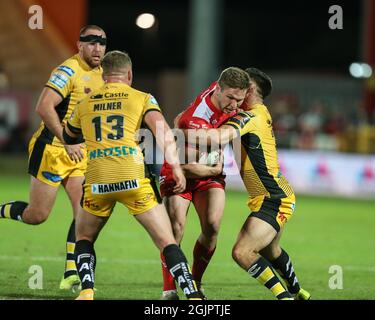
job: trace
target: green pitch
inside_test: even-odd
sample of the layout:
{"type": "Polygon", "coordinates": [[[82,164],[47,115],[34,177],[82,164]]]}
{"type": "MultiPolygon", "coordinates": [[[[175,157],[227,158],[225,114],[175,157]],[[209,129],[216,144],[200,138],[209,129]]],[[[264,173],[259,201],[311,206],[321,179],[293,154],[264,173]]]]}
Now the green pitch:
{"type": "MultiPolygon", "coordinates": [[[[375,215],[375,201],[298,196],[296,212],[292,220],[288,223],[282,239],[282,245],[292,258],[297,275],[303,287],[311,292],[313,299],[375,299],[375,288],[373,284],[375,273],[374,237],[375,215]],[[331,289],[329,285],[340,286],[340,275],[333,266],[340,266],[342,270],[342,289],[331,289]]],[[[18,222],[2,219],[0,223],[0,299],[73,299],[77,294],[61,291],[57,288],[64,269],[66,231],[71,221],[71,211],[67,197],[61,189],[56,204],[47,222],[38,226],[28,226],[18,222]],[[40,266],[43,273],[43,289],[30,289],[29,284],[32,280],[33,272],[29,273],[30,266],[40,266]]],[[[162,283],[158,251],[145,231],[127,212],[121,205],[117,205],[113,215],[96,243],[97,263],[96,275],[97,299],[158,299],[161,293],[162,283]]],[[[206,272],[204,279],[204,288],[209,299],[243,299],[254,300],[273,299],[273,295],[237,266],[231,258],[231,250],[241,226],[248,214],[245,193],[228,192],[225,212],[216,252],[206,272]]],[[[0,202],[12,200],[27,200],[29,180],[25,177],[16,175],[6,176],[2,174],[0,178],[0,202]]],[[[199,223],[195,212],[191,208],[182,247],[191,265],[193,245],[199,233],[199,223]]]]}

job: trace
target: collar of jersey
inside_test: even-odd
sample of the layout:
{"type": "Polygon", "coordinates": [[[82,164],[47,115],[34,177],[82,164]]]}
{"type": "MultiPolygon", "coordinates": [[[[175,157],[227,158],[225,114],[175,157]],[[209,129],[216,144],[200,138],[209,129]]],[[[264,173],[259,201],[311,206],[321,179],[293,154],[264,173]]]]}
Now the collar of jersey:
{"type": "Polygon", "coordinates": [[[209,94],[204,98],[206,103],[211,110],[215,113],[222,114],[223,112],[214,106],[214,105],[211,100],[211,95],[213,94],[209,94]]]}
{"type": "Polygon", "coordinates": [[[268,108],[263,104],[259,103],[255,103],[257,104],[254,104],[250,110],[246,110],[250,112],[251,110],[255,109],[264,108],[268,108]]]}
{"type": "Polygon", "coordinates": [[[118,87],[125,86],[129,86],[128,84],[120,82],[110,82],[105,84],[107,85],[105,86],[110,87],[118,87]]]}

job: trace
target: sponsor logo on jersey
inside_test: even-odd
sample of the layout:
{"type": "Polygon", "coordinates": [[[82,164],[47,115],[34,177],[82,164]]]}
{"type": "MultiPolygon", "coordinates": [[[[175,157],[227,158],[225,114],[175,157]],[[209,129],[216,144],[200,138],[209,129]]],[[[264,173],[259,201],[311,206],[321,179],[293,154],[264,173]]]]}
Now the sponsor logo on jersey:
{"type": "Polygon", "coordinates": [[[252,113],[248,112],[240,112],[235,116],[229,119],[228,122],[229,123],[231,122],[236,124],[242,129],[251,119],[252,118],[256,116],[252,113]]]}
{"type": "Polygon", "coordinates": [[[65,74],[58,72],[52,74],[49,80],[49,82],[53,84],[59,88],[61,89],[65,87],[69,79],[68,78],[65,74]]]}
{"type": "Polygon", "coordinates": [[[120,192],[128,190],[131,190],[139,188],[139,183],[137,179],[133,179],[135,180],[128,180],[120,182],[115,183],[103,184],[92,184],[91,187],[91,192],[94,194],[105,194],[109,193],[120,192]]]}
{"type": "Polygon", "coordinates": [[[67,74],[67,75],[71,77],[75,72],[74,70],[69,67],[65,66],[61,66],[56,69],[64,72],[67,74]]]}
{"type": "Polygon", "coordinates": [[[156,99],[151,95],[150,99],[150,103],[158,106],[158,103],[156,99]]]}
{"type": "Polygon", "coordinates": [[[194,128],[199,129],[201,128],[206,129],[210,128],[207,124],[201,123],[198,124],[196,123],[192,120],[190,120],[189,123],[189,127],[193,129],[194,128]]]}
{"type": "Polygon", "coordinates": [[[93,150],[89,152],[89,160],[105,157],[114,156],[120,156],[137,155],[137,150],[135,147],[123,146],[116,146],[118,147],[114,147],[103,149],[99,149],[93,150]]]}
{"type": "Polygon", "coordinates": [[[104,96],[106,99],[110,98],[108,99],[117,98],[128,98],[129,93],[120,92],[117,92],[113,93],[105,93],[104,96]]]}
{"type": "Polygon", "coordinates": [[[95,94],[97,95],[93,95],[89,98],[92,99],[102,99],[103,98],[103,94],[95,94]]]}

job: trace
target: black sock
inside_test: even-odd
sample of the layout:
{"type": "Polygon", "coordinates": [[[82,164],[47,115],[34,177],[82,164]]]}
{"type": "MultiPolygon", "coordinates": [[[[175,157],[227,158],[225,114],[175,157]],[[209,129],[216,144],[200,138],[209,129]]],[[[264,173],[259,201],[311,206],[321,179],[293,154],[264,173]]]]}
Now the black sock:
{"type": "Polygon", "coordinates": [[[28,205],[28,203],[21,201],[16,201],[12,202],[6,203],[0,206],[0,218],[7,218],[19,221],[22,221],[22,215],[25,209],[28,205]]]}
{"type": "Polygon", "coordinates": [[[76,267],[77,265],[78,274],[80,278],[82,286],[82,290],[87,289],[94,289],[94,275],[95,271],[96,259],[93,243],[87,240],[81,240],[76,242],[75,249],[76,267]]]}
{"type": "Polygon", "coordinates": [[[198,291],[196,285],[194,281],[187,261],[185,256],[177,244],[172,244],[165,247],[163,251],[163,256],[164,254],[166,264],[170,272],[188,299],[189,298],[201,298],[201,295],[198,291]]]}
{"type": "Polygon", "coordinates": [[[270,263],[264,258],[261,255],[258,260],[251,265],[248,270],[249,274],[256,279],[263,285],[272,292],[277,299],[287,299],[291,298],[291,294],[285,289],[280,280],[274,272],[271,267],[270,263]]]}
{"type": "Polygon", "coordinates": [[[288,290],[290,293],[295,294],[299,292],[300,288],[300,286],[297,278],[295,274],[294,269],[289,256],[282,248],[282,252],[281,254],[278,258],[271,262],[272,263],[272,267],[277,271],[287,284],[288,290]]]}
{"type": "Polygon", "coordinates": [[[66,263],[65,267],[64,278],[66,278],[72,275],[76,275],[77,274],[77,270],[75,262],[75,258],[74,254],[75,248],[75,239],[76,241],[75,234],[75,220],[73,219],[68,232],[66,244],[66,263]]]}

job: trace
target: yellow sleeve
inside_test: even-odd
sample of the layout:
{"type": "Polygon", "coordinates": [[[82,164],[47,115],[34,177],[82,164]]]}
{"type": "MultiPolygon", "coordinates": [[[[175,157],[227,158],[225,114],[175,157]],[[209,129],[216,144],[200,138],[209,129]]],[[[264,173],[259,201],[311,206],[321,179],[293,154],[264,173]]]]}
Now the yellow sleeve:
{"type": "Polygon", "coordinates": [[[65,62],[53,70],[49,79],[46,84],[46,86],[51,88],[59,94],[63,99],[67,97],[73,89],[73,83],[78,71],[74,70],[72,65],[68,66],[70,64],[65,62]]]}
{"type": "Polygon", "coordinates": [[[147,112],[152,111],[157,111],[161,112],[161,110],[156,99],[150,94],[148,94],[146,98],[146,99],[143,112],[143,117],[147,112]]]}
{"type": "Polygon", "coordinates": [[[69,130],[76,134],[82,134],[82,131],[80,117],[79,111],[81,103],[80,103],[75,106],[75,107],[70,118],[67,122],[67,127],[68,125],[69,130]]]}
{"type": "Polygon", "coordinates": [[[255,120],[254,118],[256,117],[253,113],[249,112],[240,112],[235,116],[229,119],[225,124],[225,125],[229,125],[235,128],[239,131],[241,136],[247,133],[254,131],[255,127],[255,120]]]}

